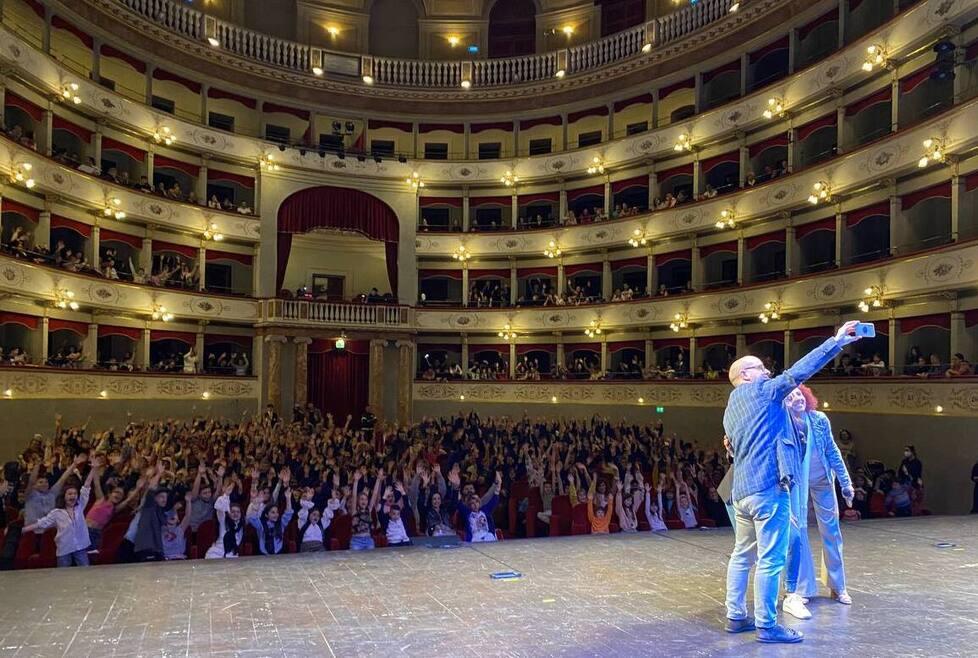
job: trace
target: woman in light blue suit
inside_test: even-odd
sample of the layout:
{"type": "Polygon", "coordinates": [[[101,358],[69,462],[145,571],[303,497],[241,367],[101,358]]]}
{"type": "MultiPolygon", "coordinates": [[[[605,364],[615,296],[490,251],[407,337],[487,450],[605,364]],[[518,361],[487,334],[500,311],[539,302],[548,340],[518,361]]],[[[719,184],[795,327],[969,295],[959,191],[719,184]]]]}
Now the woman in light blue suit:
{"type": "Polygon", "coordinates": [[[805,606],[807,599],[818,592],[807,530],[808,498],[810,494],[822,542],[822,548],[832,597],[846,605],[852,604],[846,589],[843,556],[843,547],[834,479],[838,478],[845,499],[850,502],[854,494],[853,485],[839,449],[834,440],[828,416],[817,410],[818,402],[811,390],[805,386],[799,386],[785,399],[799,437],[804,439],[803,478],[791,489],[791,527],[788,559],[785,572],[785,583],[788,594],[782,605],[784,612],[803,619],[811,618],[811,614],[805,606]]]}

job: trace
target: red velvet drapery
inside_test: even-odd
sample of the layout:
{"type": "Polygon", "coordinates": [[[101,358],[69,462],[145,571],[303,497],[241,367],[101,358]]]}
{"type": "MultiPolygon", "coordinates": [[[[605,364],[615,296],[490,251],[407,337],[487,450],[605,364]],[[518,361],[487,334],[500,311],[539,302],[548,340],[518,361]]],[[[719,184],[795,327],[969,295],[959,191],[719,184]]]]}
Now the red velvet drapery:
{"type": "Polygon", "coordinates": [[[298,191],[286,199],[280,208],[278,214],[277,289],[281,290],[291,249],[292,235],[305,233],[318,228],[329,228],[357,232],[368,238],[385,242],[388,275],[392,293],[397,296],[397,251],[399,236],[399,227],[396,214],[387,204],[375,197],[360,190],[323,186],[298,191]]]}
{"type": "Polygon", "coordinates": [[[334,349],[322,352],[310,352],[308,358],[308,400],[324,413],[332,413],[337,424],[344,424],[347,414],[352,414],[356,424],[368,403],[369,357],[367,353],[356,350],[339,350],[334,349]]]}

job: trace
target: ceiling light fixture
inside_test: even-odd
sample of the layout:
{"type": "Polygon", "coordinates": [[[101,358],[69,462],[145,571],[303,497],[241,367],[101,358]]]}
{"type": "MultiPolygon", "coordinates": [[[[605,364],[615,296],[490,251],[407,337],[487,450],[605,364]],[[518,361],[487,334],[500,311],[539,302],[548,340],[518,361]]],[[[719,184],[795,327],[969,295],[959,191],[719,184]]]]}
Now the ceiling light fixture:
{"type": "Polygon", "coordinates": [[[79,304],[74,299],[75,295],[73,291],[61,288],[57,288],[54,292],[55,298],[54,304],[56,308],[63,309],[69,309],[76,312],[79,308],[79,304]]]}
{"type": "Polygon", "coordinates": [[[594,156],[591,163],[587,169],[587,173],[592,175],[595,174],[605,174],[605,166],[603,160],[598,156],[594,156]]]}
{"type": "Polygon", "coordinates": [[[925,153],[918,162],[918,167],[923,168],[927,167],[930,163],[943,163],[947,157],[944,148],[944,140],[937,138],[929,138],[923,141],[923,145],[925,153]]]}
{"type": "Polygon", "coordinates": [[[646,246],[649,240],[645,232],[641,229],[637,228],[633,230],[632,236],[628,240],[629,245],[633,247],[646,246]]]}
{"type": "Polygon", "coordinates": [[[762,323],[766,324],[773,320],[779,320],[781,317],[782,302],[778,301],[774,301],[765,303],[763,312],[759,314],[759,318],[762,323]]]}

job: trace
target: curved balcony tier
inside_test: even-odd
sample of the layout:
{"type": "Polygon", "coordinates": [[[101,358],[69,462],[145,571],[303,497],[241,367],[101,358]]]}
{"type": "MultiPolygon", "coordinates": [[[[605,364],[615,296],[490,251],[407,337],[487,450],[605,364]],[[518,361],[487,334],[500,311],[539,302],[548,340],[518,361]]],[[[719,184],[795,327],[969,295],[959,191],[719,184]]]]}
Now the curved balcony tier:
{"type": "MultiPolygon", "coordinates": [[[[966,3],[954,3],[949,7],[934,1],[924,2],[904,12],[879,29],[825,59],[761,91],[677,123],[591,147],[568,152],[498,161],[439,161],[383,159],[341,159],[331,152],[322,157],[314,150],[287,149],[278,153],[278,144],[213,129],[154,110],[73,73],[53,59],[42,54],[6,28],[0,30],[0,58],[47,92],[57,95],[66,83],[78,83],[82,109],[117,126],[149,136],[165,124],[172,129],[179,147],[188,146],[196,151],[256,166],[263,156],[273,152],[278,162],[287,166],[347,175],[403,181],[416,170],[429,187],[441,185],[497,185],[508,169],[525,181],[583,176],[596,155],[613,169],[666,156],[675,156],[674,146],[682,133],[690,136],[697,149],[736,135],[740,131],[771,124],[762,117],[769,97],[775,93],[782,98],[789,112],[830,96],[868,77],[861,67],[868,45],[885,42],[889,59],[893,62],[916,53],[919,46],[942,31],[965,23],[978,13],[978,8],[966,3]]],[[[491,113],[484,104],[478,104],[481,120],[489,120],[491,113]]],[[[512,102],[507,108],[507,118],[512,119],[512,102]]],[[[406,113],[411,110],[399,100],[398,105],[406,113]]],[[[456,114],[466,108],[455,103],[456,114]]],[[[557,103],[546,104],[551,114],[557,103]]]]}
{"type": "Polygon", "coordinates": [[[39,399],[138,400],[196,400],[203,405],[208,401],[216,402],[236,399],[247,400],[247,406],[254,407],[260,392],[259,381],[253,377],[217,377],[202,375],[155,374],[142,372],[130,373],[23,366],[19,367],[0,367],[0,386],[5,400],[39,399]]]}
{"type": "Polygon", "coordinates": [[[778,281],[770,284],[683,296],[673,296],[626,302],[579,306],[557,306],[503,309],[473,309],[433,310],[418,308],[415,312],[415,325],[418,332],[479,333],[494,334],[509,329],[520,334],[531,332],[583,332],[596,320],[605,329],[637,330],[657,326],[665,332],[678,313],[686,315],[691,329],[677,335],[684,336],[730,333],[729,323],[757,317],[769,302],[780,301],[783,315],[790,317],[825,309],[853,308],[866,297],[865,290],[880,285],[889,302],[950,290],[965,289],[978,283],[978,243],[960,243],[936,250],[872,265],[778,281]],[[707,323],[719,326],[704,327],[707,323]]]}

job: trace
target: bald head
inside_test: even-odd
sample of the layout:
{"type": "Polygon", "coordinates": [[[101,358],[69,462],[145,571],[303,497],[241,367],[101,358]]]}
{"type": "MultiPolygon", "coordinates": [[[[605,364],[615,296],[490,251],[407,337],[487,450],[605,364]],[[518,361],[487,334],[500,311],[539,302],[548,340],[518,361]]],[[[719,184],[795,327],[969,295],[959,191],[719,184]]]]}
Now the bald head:
{"type": "Polygon", "coordinates": [[[755,380],[760,373],[767,373],[766,369],[760,359],[754,356],[745,356],[733,362],[729,369],[729,380],[734,387],[755,380]]]}

